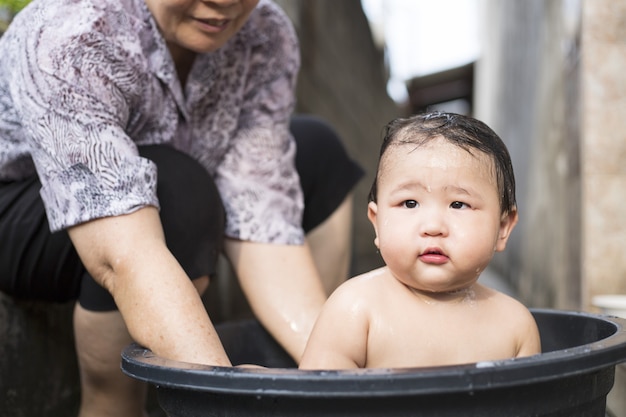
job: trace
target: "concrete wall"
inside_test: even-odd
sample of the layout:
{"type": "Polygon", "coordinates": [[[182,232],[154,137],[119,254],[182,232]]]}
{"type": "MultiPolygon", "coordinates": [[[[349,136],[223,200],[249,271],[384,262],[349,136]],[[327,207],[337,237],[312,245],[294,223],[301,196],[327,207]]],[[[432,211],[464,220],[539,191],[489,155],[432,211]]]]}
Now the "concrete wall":
{"type": "Polygon", "coordinates": [[[584,305],[589,308],[591,296],[601,294],[626,293],[626,216],[623,211],[626,203],[626,115],[626,0],[585,0],[583,4],[582,69],[582,84],[583,102],[582,169],[583,217],[582,221],[583,241],[581,257],[585,292],[584,305]]]}
{"type": "Polygon", "coordinates": [[[475,115],[489,124],[505,141],[511,153],[516,173],[518,206],[520,213],[520,222],[505,253],[498,256],[494,263],[495,269],[516,288],[519,295],[528,305],[577,309],[580,305],[580,182],[579,153],[580,133],[579,106],[580,2],[531,0],[520,2],[512,0],[487,0],[483,2],[485,23],[483,34],[483,54],[477,65],[475,115]]]}
{"type": "Polygon", "coordinates": [[[521,220],[506,254],[497,260],[496,266],[518,289],[521,297],[531,305],[577,309],[592,309],[590,301],[593,295],[605,293],[626,293],[626,258],[622,255],[626,242],[626,217],[620,211],[626,201],[626,169],[622,161],[626,155],[626,77],[623,69],[626,65],[626,0],[530,0],[522,2],[511,0],[487,0],[483,2],[485,22],[483,55],[477,65],[475,115],[490,124],[506,141],[513,157],[518,183],[518,198],[521,220]]]}

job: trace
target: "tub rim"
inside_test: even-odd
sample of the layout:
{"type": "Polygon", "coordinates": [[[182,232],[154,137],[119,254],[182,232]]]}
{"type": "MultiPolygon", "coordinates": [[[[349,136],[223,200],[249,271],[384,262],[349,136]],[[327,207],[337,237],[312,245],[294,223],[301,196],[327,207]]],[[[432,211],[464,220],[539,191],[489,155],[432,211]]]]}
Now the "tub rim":
{"type": "Polygon", "coordinates": [[[288,397],[362,397],[366,391],[368,396],[408,396],[438,393],[469,392],[545,382],[598,371],[615,365],[626,360],[626,319],[614,316],[574,311],[530,308],[531,312],[547,315],[570,315],[602,321],[612,326],[613,332],[610,336],[591,343],[522,358],[480,362],[473,364],[410,368],[342,370],[300,370],[293,368],[249,368],[213,366],[174,361],[156,356],[151,351],[136,344],[129,345],[122,353],[121,371],[133,378],[154,384],[159,388],[168,388],[236,395],[268,395],[288,397]]]}

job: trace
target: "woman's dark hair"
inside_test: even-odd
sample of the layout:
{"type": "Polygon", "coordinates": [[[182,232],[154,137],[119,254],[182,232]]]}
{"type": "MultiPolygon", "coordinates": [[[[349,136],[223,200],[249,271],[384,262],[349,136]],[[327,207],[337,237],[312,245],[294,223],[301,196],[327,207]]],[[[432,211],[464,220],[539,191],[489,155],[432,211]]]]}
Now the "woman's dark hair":
{"type": "Polygon", "coordinates": [[[406,118],[398,118],[393,120],[386,125],[383,132],[384,136],[380,151],[376,177],[369,193],[369,201],[376,202],[377,192],[377,185],[381,161],[389,146],[401,144],[412,144],[419,146],[439,136],[467,151],[471,154],[473,148],[493,157],[502,213],[510,212],[516,208],[515,189],[515,179],[510,155],[504,143],[496,133],[484,123],[471,117],[453,113],[437,112],[432,112],[419,114],[406,118]]]}

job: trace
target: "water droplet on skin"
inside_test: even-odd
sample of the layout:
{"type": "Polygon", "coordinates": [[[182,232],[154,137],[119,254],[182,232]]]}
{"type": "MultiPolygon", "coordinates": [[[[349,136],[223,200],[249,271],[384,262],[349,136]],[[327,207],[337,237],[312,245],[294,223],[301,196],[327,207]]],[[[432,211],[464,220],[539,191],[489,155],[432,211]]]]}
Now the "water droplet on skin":
{"type": "Polygon", "coordinates": [[[470,286],[470,287],[459,290],[458,291],[458,292],[462,292],[464,293],[464,297],[462,298],[461,303],[469,304],[471,306],[475,306],[476,304],[476,293],[474,290],[473,286],[470,286]]]}
{"type": "Polygon", "coordinates": [[[468,303],[472,306],[474,306],[476,303],[476,294],[473,288],[471,287],[467,289],[466,296],[463,301],[468,303]]]}

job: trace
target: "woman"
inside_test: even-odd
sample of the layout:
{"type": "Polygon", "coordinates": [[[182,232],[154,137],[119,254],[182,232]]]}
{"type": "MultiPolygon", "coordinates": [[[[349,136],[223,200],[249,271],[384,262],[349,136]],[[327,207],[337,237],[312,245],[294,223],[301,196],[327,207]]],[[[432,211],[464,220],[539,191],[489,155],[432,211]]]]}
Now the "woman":
{"type": "Polygon", "coordinates": [[[82,386],[81,416],[142,414],[143,390],[119,372],[119,351],[133,339],[168,359],[218,365],[231,365],[199,298],[215,271],[216,258],[222,246],[256,315],[297,361],[326,295],[304,234],[309,231],[328,246],[345,241],[345,219],[349,220],[350,191],[362,173],[346,156],[331,132],[316,120],[293,118],[294,143],[289,125],[294,103],[294,89],[299,63],[297,38],[287,18],[273,3],[255,0],[36,0],[18,15],[0,42],[0,242],[12,242],[0,250],[0,289],[12,295],[60,300],[78,298],[74,323],[82,386]],[[342,225],[344,240],[336,237],[335,223],[342,225]],[[318,144],[318,155],[302,153],[318,144]],[[309,184],[313,191],[303,197],[302,188],[309,184]],[[311,128],[326,132],[318,136],[311,128]],[[298,168],[294,164],[297,144],[298,168]]]}

